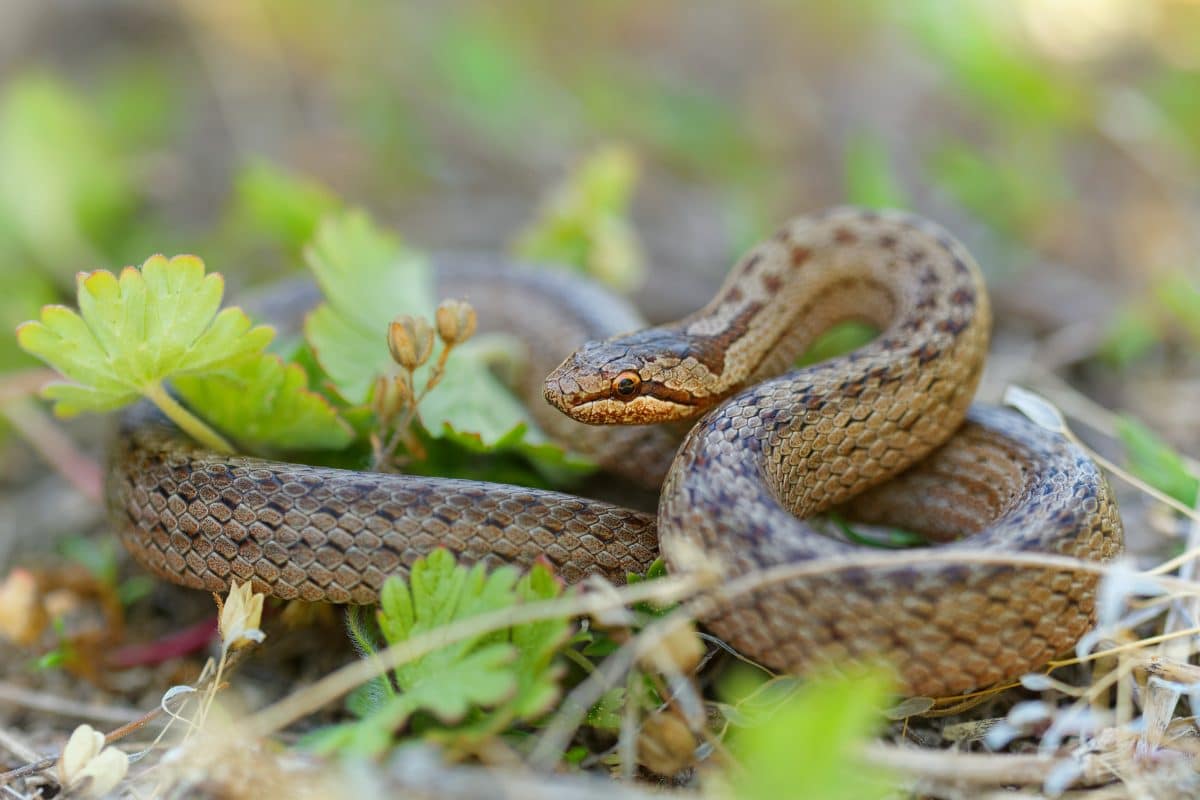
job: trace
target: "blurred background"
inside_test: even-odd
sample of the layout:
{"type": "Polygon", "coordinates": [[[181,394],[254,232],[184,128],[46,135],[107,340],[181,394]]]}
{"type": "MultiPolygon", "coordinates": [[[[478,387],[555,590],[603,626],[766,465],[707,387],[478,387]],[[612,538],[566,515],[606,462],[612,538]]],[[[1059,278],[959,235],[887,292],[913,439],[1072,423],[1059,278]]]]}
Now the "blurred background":
{"type": "MultiPolygon", "coordinates": [[[[0,6],[0,329],[6,330],[70,288],[75,271],[140,262],[152,252],[197,252],[237,288],[301,267],[300,251],[321,211],[341,203],[365,207],[417,247],[498,250],[569,259],[581,236],[602,239],[595,271],[630,289],[659,317],[688,311],[703,301],[738,252],[794,214],[842,202],[907,207],[938,220],[967,242],[987,270],[999,310],[998,358],[1069,376],[1086,395],[1107,408],[1126,408],[1186,449],[1198,443],[1195,355],[1200,335],[1200,1],[1191,0],[850,0],[841,3],[763,2],[420,2],[292,0],[118,0],[113,2],[8,0],[0,6]],[[522,233],[549,213],[560,216],[557,240],[535,242],[522,233]]],[[[6,333],[0,337],[0,370],[29,365],[6,333]]]]}

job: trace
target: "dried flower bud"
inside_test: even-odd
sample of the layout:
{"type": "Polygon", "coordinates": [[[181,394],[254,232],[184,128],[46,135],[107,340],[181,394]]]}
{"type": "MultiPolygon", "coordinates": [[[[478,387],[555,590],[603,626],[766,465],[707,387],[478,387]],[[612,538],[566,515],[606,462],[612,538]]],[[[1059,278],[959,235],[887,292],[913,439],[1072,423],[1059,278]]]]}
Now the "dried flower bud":
{"type": "Polygon", "coordinates": [[[372,410],[378,419],[387,419],[390,415],[390,387],[391,383],[386,376],[380,375],[375,380],[371,397],[371,402],[372,410]]]}
{"type": "Polygon", "coordinates": [[[219,629],[224,649],[229,650],[236,649],[251,643],[259,643],[266,637],[260,628],[263,606],[265,595],[253,592],[250,582],[240,584],[234,579],[224,604],[217,598],[219,609],[219,629]]]}
{"type": "Polygon", "coordinates": [[[10,639],[20,645],[27,646],[36,642],[48,623],[48,616],[41,601],[37,578],[32,572],[24,569],[14,569],[0,584],[0,637],[10,639]]]}
{"type": "Polygon", "coordinates": [[[105,747],[105,735],[85,724],[77,727],[72,734],[58,761],[59,781],[70,791],[79,791],[85,796],[99,797],[112,791],[124,777],[128,769],[128,755],[114,747],[105,747]]]}
{"type": "Polygon", "coordinates": [[[432,352],[433,340],[433,329],[426,318],[404,315],[396,318],[389,326],[388,335],[389,349],[394,360],[407,370],[414,370],[428,360],[432,352]]]}
{"type": "Polygon", "coordinates": [[[446,299],[438,306],[435,317],[439,337],[448,345],[458,344],[465,341],[471,337],[475,331],[477,322],[476,312],[472,306],[466,301],[454,299],[446,299]]]}
{"type": "Polygon", "coordinates": [[[372,409],[380,423],[387,423],[397,416],[412,399],[411,381],[410,373],[406,371],[394,377],[386,376],[380,376],[376,379],[371,400],[372,409]]]}
{"type": "Polygon", "coordinates": [[[643,668],[660,672],[666,671],[672,667],[685,674],[693,671],[699,664],[706,651],[706,647],[696,632],[694,624],[690,623],[676,627],[663,637],[656,648],[641,658],[643,668]]]}
{"type": "Polygon", "coordinates": [[[637,741],[637,758],[639,763],[652,772],[667,777],[675,775],[693,763],[697,740],[684,721],[669,710],[652,714],[644,720],[637,741]]]}

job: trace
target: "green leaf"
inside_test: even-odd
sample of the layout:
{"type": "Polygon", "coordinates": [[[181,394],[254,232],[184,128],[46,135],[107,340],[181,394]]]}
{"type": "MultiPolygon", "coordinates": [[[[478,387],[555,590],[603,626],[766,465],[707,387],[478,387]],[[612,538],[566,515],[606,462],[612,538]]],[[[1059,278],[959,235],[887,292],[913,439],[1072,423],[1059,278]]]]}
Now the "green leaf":
{"type": "Polygon", "coordinates": [[[1188,470],[1182,458],[1164,441],[1148,428],[1132,417],[1123,416],[1116,421],[1118,434],[1126,449],[1129,469],[1135,475],[1188,507],[1195,507],[1200,480],[1188,470]]]}
{"type": "MultiPolygon", "coordinates": [[[[549,440],[537,427],[528,410],[507,389],[490,369],[492,348],[485,337],[479,337],[457,347],[448,361],[440,385],[422,400],[419,409],[421,423],[432,436],[445,438],[470,452],[481,454],[511,452],[521,455],[534,465],[542,476],[557,484],[568,483],[595,470],[595,465],[586,459],[566,452],[561,446],[549,440]]],[[[418,370],[418,378],[425,373],[418,370]]]]}
{"type": "MultiPolygon", "coordinates": [[[[819,678],[810,681],[765,713],[751,716],[749,727],[735,728],[729,745],[743,767],[731,778],[728,796],[746,800],[773,800],[780,797],[810,797],[825,800],[867,800],[889,796],[892,790],[885,774],[865,767],[857,751],[882,723],[880,711],[888,701],[890,684],[882,672],[863,675],[819,678]]],[[[735,690],[734,695],[747,695],[743,688],[735,690]]]]}
{"type": "Polygon", "coordinates": [[[522,422],[497,438],[489,437],[486,442],[480,434],[459,432],[444,422],[438,439],[425,436],[428,456],[424,463],[412,465],[412,471],[430,475],[451,475],[464,478],[521,485],[559,487],[572,485],[597,470],[596,463],[566,451],[558,444],[547,440],[536,430],[532,431],[522,422]]]}
{"type": "Polygon", "coordinates": [[[851,139],[847,147],[844,167],[847,200],[853,204],[876,208],[906,208],[910,205],[908,197],[895,174],[887,150],[882,140],[870,134],[860,134],[851,139]]]}
{"type": "Polygon", "coordinates": [[[432,271],[423,255],[403,246],[400,241],[378,230],[363,212],[351,211],[330,215],[319,224],[314,241],[305,251],[306,260],[326,299],[306,320],[305,333],[318,361],[341,395],[353,403],[365,403],[376,378],[395,369],[386,344],[387,326],[399,314],[430,315],[436,304],[432,271]]]}
{"type": "MultiPolygon", "coordinates": [[[[536,719],[547,711],[560,694],[559,682],[564,670],[556,658],[572,632],[568,618],[529,623],[473,636],[447,645],[399,667],[393,673],[396,695],[377,691],[355,704],[367,716],[349,729],[330,734],[321,746],[330,749],[349,748],[357,752],[377,752],[417,713],[426,724],[424,732],[461,740],[474,740],[502,731],[517,721],[536,719]]],[[[381,632],[388,644],[396,644],[455,622],[529,602],[536,602],[560,596],[563,587],[546,566],[538,564],[521,580],[510,566],[488,572],[481,564],[470,568],[458,565],[452,554],[440,549],[415,562],[407,582],[396,576],[385,583],[377,616],[381,632]]]]}
{"type": "Polygon", "coordinates": [[[118,408],[141,396],[161,391],[163,380],[179,376],[217,372],[259,354],[274,335],[270,328],[254,327],[239,308],[219,310],[224,284],[219,274],[206,275],[201,259],[180,255],[168,261],[164,256],[152,256],[140,270],[128,266],[119,277],[103,270],[77,276],[79,314],[62,306],[44,306],[39,321],[23,323],[16,332],[22,348],[50,364],[72,382],[53,384],[43,394],[56,402],[55,412],[65,415],[118,408]]]}
{"type": "MultiPolygon", "coordinates": [[[[627,572],[626,577],[629,585],[665,578],[668,574],[665,560],[659,557],[648,567],[645,574],[627,572]]],[[[651,617],[663,617],[678,607],[678,603],[670,603],[662,604],[652,601],[642,601],[633,605],[633,610],[651,617]]],[[[596,642],[585,651],[590,654],[601,655],[596,646],[600,642],[596,642]]]]}
{"type": "Polygon", "coordinates": [[[610,731],[618,731],[621,726],[622,713],[624,706],[626,691],[625,687],[615,687],[605,692],[597,702],[589,709],[586,719],[586,723],[593,728],[610,731]]]}
{"type": "Polygon", "coordinates": [[[824,515],[839,531],[850,542],[868,547],[884,549],[903,549],[929,546],[930,542],[923,536],[916,532],[896,527],[871,527],[868,532],[859,531],[841,514],[831,511],[824,515]]]}
{"type": "Polygon", "coordinates": [[[520,256],[531,260],[570,265],[614,287],[625,290],[636,288],[644,280],[644,259],[639,241],[628,219],[629,207],[637,178],[637,165],[632,153],[621,147],[610,146],[592,154],[552,194],[539,216],[517,241],[515,249],[520,256]]]}
{"type": "MultiPolygon", "coordinates": [[[[306,319],[305,335],[320,365],[340,395],[356,405],[367,401],[377,376],[395,374],[397,369],[386,345],[387,326],[399,314],[432,316],[436,305],[432,271],[425,258],[375,228],[362,212],[346,212],[329,216],[319,225],[315,241],[307,252],[307,259],[327,300],[306,319]]],[[[563,449],[545,438],[524,406],[518,402],[489,369],[497,349],[483,336],[456,347],[447,361],[441,383],[422,400],[418,410],[421,423],[431,438],[448,440],[482,453],[511,450],[527,458],[548,478],[575,475],[591,466],[578,458],[564,456],[563,449]]],[[[436,349],[429,363],[415,371],[414,385],[423,386],[440,351],[436,349]]]]}
{"type": "Polygon", "coordinates": [[[203,377],[181,376],[173,380],[173,385],[191,408],[225,434],[233,438],[247,451],[259,453],[283,450],[334,450],[348,447],[355,439],[354,432],[325,398],[308,388],[308,376],[299,364],[285,364],[279,356],[263,352],[256,357],[203,377]]]}
{"type": "Polygon", "coordinates": [[[236,194],[232,217],[244,229],[277,242],[290,250],[298,251],[311,240],[320,220],[341,207],[340,201],[323,186],[315,181],[289,173],[266,162],[258,162],[242,170],[236,181],[236,194]]]}
{"type": "MultiPolygon", "coordinates": [[[[519,652],[515,667],[518,682],[516,694],[509,704],[511,715],[516,718],[534,719],[549,711],[560,695],[559,680],[564,672],[563,666],[556,662],[556,656],[570,637],[572,625],[565,619],[550,619],[516,626],[512,629],[511,640],[519,652]]],[[[562,593],[562,584],[547,566],[538,562],[517,584],[516,593],[522,602],[535,602],[553,599],[562,593]]]]}

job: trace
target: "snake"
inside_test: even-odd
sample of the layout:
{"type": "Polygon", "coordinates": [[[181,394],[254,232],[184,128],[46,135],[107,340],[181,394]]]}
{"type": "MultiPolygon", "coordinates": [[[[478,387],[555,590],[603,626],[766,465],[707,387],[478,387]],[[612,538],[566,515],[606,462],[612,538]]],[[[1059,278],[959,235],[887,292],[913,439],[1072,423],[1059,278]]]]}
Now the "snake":
{"type": "Polygon", "coordinates": [[[738,652],[770,668],[795,674],[877,660],[892,665],[901,691],[942,698],[1011,680],[1071,648],[1095,621],[1098,574],[1063,566],[973,557],[982,554],[1047,554],[1104,563],[1123,551],[1121,519],[1105,476],[1080,446],[1008,409],[972,403],[989,347],[991,311],[981,270],[964,246],[937,224],[910,213],[840,207],[795,218],[739,259],[709,304],[680,320],[648,327],[625,299],[566,273],[509,266],[487,258],[438,260],[438,291],[473,303],[483,329],[505,329],[528,343],[528,368],[515,385],[546,432],[627,479],[661,487],[656,514],[559,492],[469,480],[329,468],[209,451],[152,413],[129,412],[111,451],[105,489],[113,525],[132,556],[156,575],[184,586],[223,592],[235,578],[282,599],[375,604],[385,580],[441,546],[465,562],[551,565],[567,583],[598,575],[614,581],[647,569],[661,553],[671,573],[716,572],[724,582],[751,580],[750,589],[716,602],[702,624],[738,652]],[[882,550],[834,534],[815,517],[831,510],[865,525],[901,525],[926,537],[922,549],[882,550]],[[795,362],[823,332],[844,321],[868,322],[880,333],[847,354],[799,368],[795,362]],[[794,576],[754,586],[752,576],[791,565],[802,567],[794,576]]]}

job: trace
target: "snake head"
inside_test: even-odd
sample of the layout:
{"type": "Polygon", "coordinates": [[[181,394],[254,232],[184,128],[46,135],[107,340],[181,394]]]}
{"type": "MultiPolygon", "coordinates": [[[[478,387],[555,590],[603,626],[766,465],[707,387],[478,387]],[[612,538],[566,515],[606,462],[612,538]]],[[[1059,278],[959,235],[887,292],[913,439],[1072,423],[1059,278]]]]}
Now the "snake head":
{"type": "Polygon", "coordinates": [[[575,420],[590,424],[648,424],[692,419],[706,409],[695,393],[687,389],[684,380],[694,373],[695,359],[686,354],[677,334],[661,330],[650,330],[584,345],[550,373],[545,382],[544,393],[548,402],[575,420]]]}

